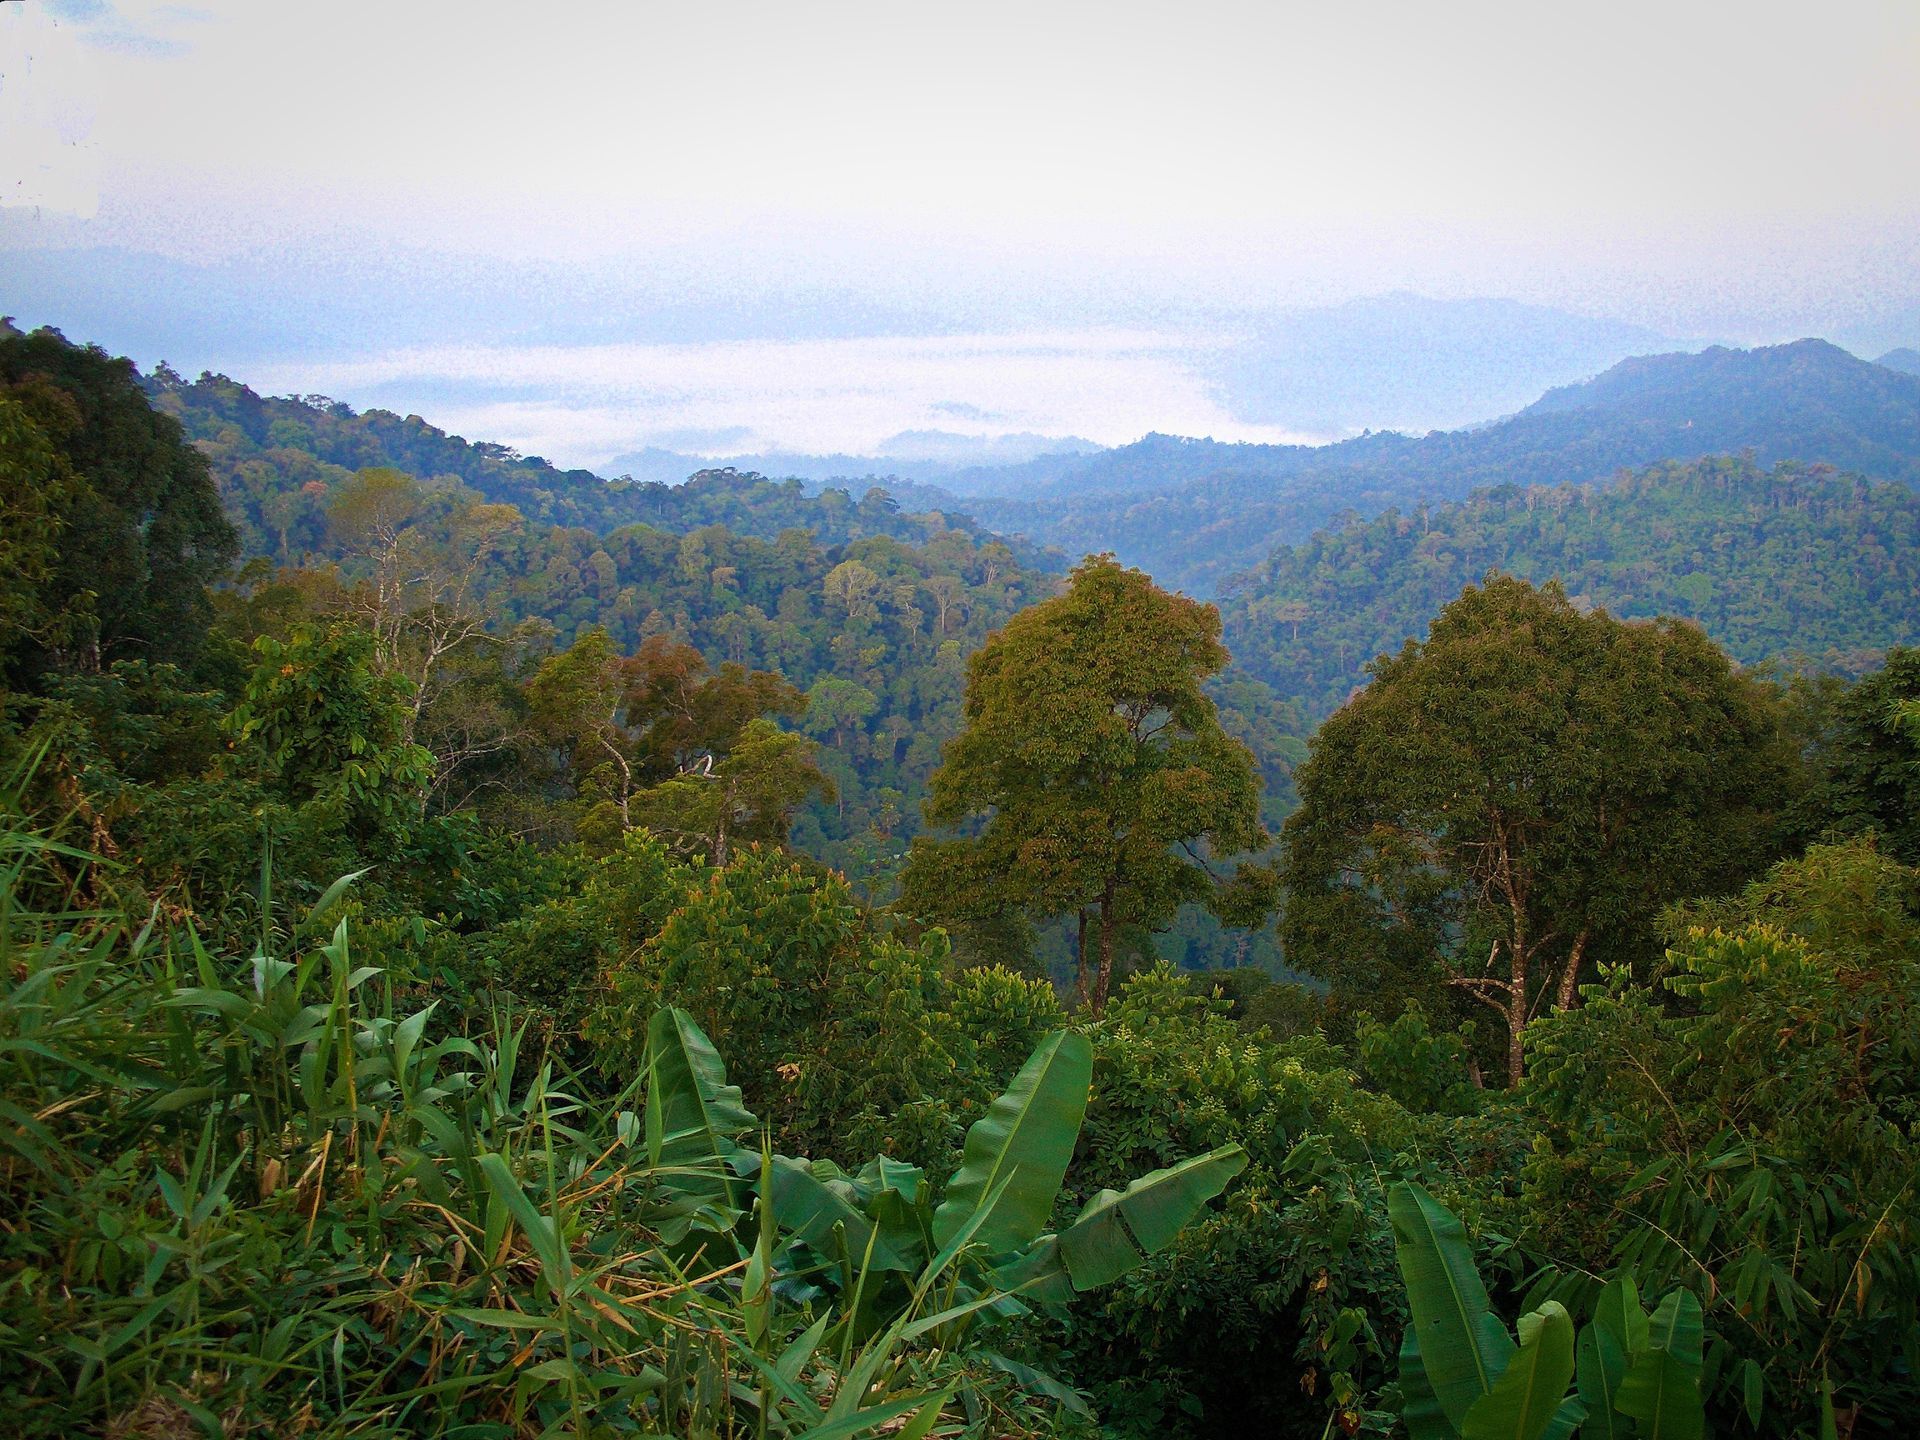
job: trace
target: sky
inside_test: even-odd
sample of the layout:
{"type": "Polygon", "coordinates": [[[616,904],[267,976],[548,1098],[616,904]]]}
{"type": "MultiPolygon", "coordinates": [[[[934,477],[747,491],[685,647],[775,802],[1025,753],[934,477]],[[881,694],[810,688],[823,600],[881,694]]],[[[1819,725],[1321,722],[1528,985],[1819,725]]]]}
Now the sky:
{"type": "MultiPolygon", "coordinates": [[[[1565,315],[1562,370],[1637,341],[1764,343],[1818,333],[1867,355],[1920,340],[1920,8],[1913,0],[1720,3],[1128,3],[489,3],[293,6],[231,0],[11,0],[0,4],[0,310],[186,370],[223,369],[260,387],[417,409],[438,423],[582,464],[644,446],[874,450],[900,430],[1076,434],[1114,444],[1152,429],[1235,438],[1317,438],[1358,425],[1368,395],[1307,403],[1300,388],[1235,389],[1233,357],[1299,317],[1402,291],[1448,303],[1497,296],[1565,315]]],[[[1416,382],[1379,423],[1424,417],[1416,382]]],[[[1490,379],[1483,415],[1513,399],[1490,379]]]]}

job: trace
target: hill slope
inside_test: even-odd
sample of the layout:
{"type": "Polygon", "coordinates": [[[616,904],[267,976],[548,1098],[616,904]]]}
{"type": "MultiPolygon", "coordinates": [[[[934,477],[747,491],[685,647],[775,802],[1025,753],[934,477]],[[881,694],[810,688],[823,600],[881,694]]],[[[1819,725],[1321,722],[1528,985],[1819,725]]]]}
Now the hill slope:
{"type": "Polygon", "coordinates": [[[1763,465],[1783,460],[1822,461],[1876,478],[1920,485],[1920,378],[1864,361],[1820,340],[1745,351],[1723,349],[1628,360],[1585,384],[1555,389],[1518,414],[1486,426],[1414,437],[1383,432],[1325,447],[1229,446],[1156,437],[1081,461],[1043,493],[1030,499],[969,498],[967,507],[982,523],[1076,552],[1109,548],[1170,584],[1207,592],[1278,544],[1298,542],[1349,510],[1363,516],[1466,496],[1478,487],[1593,482],[1627,468],[1750,448],[1763,465]]]}
{"type": "Polygon", "coordinates": [[[1797,655],[1843,670],[1863,670],[1879,650],[1920,640],[1920,495],[1905,486],[1872,482],[1825,467],[1785,463],[1766,471],[1744,457],[1664,464],[1598,486],[1504,487],[1413,516],[1394,511],[1280,549],[1221,600],[1228,645],[1242,667],[1317,718],[1336,708],[1363,679],[1368,660],[1424,633],[1427,622],[1465,586],[1496,569],[1538,581],[1559,578],[1573,596],[1624,617],[1686,616],[1743,663],[1797,655]]]}
{"type": "MultiPolygon", "coordinates": [[[[806,529],[822,544],[841,544],[879,534],[914,543],[954,530],[977,539],[990,538],[966,515],[905,513],[887,497],[802,484],[729,469],[707,470],[678,484],[605,479],[587,470],[560,470],[540,457],[523,456],[505,446],[454,436],[417,417],[375,409],[362,412],[324,397],[266,397],[225,376],[205,375],[191,383],[163,367],[142,380],[153,406],[178,420],[189,438],[208,456],[224,501],[248,552],[290,560],[324,547],[326,495],[350,474],[365,468],[390,467],[423,479],[455,478],[490,502],[514,505],[529,521],[606,534],[635,523],[681,534],[719,523],[737,534],[773,541],[785,529],[806,529]]],[[[1059,567],[1031,552],[1023,560],[1059,567]]],[[[920,498],[949,499],[935,491],[920,498]]]]}

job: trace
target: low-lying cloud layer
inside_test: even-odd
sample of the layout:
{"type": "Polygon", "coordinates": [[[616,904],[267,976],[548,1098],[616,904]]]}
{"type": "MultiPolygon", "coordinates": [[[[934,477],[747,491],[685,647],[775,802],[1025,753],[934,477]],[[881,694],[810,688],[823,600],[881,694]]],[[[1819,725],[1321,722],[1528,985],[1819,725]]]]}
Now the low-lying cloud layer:
{"type": "Polygon", "coordinates": [[[1125,444],[1150,430],[1275,443],[1326,439],[1236,420],[1202,372],[1202,360],[1218,345],[1206,337],[1113,330],[1054,333],[587,346],[415,347],[352,360],[269,368],[251,378],[258,388],[286,392],[323,392],[357,405],[420,409],[436,423],[469,436],[498,440],[563,463],[598,466],[612,456],[652,445],[709,454],[769,451],[882,453],[900,432],[919,430],[988,437],[1025,432],[1125,444]]]}

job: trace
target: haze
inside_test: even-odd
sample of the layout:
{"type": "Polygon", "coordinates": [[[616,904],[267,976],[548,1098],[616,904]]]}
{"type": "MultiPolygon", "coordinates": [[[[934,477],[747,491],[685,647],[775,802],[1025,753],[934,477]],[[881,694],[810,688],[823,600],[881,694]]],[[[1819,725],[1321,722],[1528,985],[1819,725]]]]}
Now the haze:
{"type": "Polygon", "coordinates": [[[586,465],[650,444],[704,453],[777,448],[876,453],[901,431],[1074,436],[1115,444],[1154,429],[1231,438],[1324,438],[1364,425],[1463,423],[1647,347],[1825,336],[1867,355],[1920,338],[1920,8],[1901,0],[1824,5],[1342,5],[575,5],[556,11],[489,3],[324,7],[27,0],[0,6],[0,134],[6,137],[0,309],[182,370],[226,369],[265,389],[331,392],[586,465]],[[1549,340],[1534,359],[1449,390],[1445,347],[1520,316],[1549,340]],[[1393,291],[1451,303],[1492,296],[1542,309],[1442,308],[1435,340],[1400,344],[1409,322],[1347,303],[1393,291]],[[1313,382],[1316,360],[1363,332],[1384,358],[1369,386],[1313,382]]]}

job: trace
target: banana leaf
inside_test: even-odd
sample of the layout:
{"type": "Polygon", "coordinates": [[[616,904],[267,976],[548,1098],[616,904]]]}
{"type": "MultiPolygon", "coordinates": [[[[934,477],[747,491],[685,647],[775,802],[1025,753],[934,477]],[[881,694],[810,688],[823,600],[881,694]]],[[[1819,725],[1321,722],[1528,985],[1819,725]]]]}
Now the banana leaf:
{"type": "Polygon", "coordinates": [[[707,1036],[685,1011],[669,1007],[656,1011],[649,1025],[645,1064],[647,1085],[645,1127],[649,1161],[654,1168],[692,1172],[676,1178],[676,1188],[738,1207],[738,1197],[724,1163],[738,1148],[736,1138],[759,1124],[744,1106],[739,1088],[727,1084],[724,1064],[707,1036]]]}
{"type": "Polygon", "coordinates": [[[1008,1089],[968,1131],[959,1168],[933,1218],[934,1238],[943,1250],[975,1217],[975,1211],[990,1205],[971,1237],[991,1253],[1004,1253],[1028,1244],[1044,1230],[1076,1143],[1088,1099],[1092,1067],[1092,1047],[1084,1035],[1062,1031],[1043,1039],[1008,1089]]]}
{"type": "Polygon", "coordinates": [[[1242,1147],[1235,1143],[1156,1171],[1133,1181],[1123,1193],[1103,1189],[1086,1206],[1076,1221],[1060,1235],[1059,1253],[1076,1290],[1086,1291],[1111,1282],[1170,1244],[1180,1230],[1246,1166],[1248,1156],[1242,1147]]]}
{"type": "Polygon", "coordinates": [[[1705,1431],[1704,1405],[1700,1389],[1703,1354],[1703,1316],[1699,1300],[1690,1291],[1676,1290],[1664,1298],[1648,1325],[1648,1347],[1633,1359],[1616,1396],[1616,1409],[1638,1421],[1637,1440],[1700,1440],[1705,1431]]]}
{"type": "Polygon", "coordinates": [[[1592,1322],[1581,1331],[1577,1345],[1577,1388],[1587,1411],[1587,1440],[1632,1440],[1633,1426],[1616,1408],[1618,1393],[1635,1352],[1646,1349],[1647,1318],[1640,1305],[1634,1281],[1628,1276],[1609,1281],[1597,1299],[1592,1322]]]}
{"type": "Polygon", "coordinates": [[[1575,1328],[1569,1313],[1556,1301],[1547,1301],[1539,1310],[1523,1315],[1518,1323],[1520,1344],[1486,1394],[1472,1404],[1461,1428],[1463,1440],[1542,1440],[1558,1418],[1571,1418],[1576,1425],[1582,1415],[1560,1416],[1575,1369],[1575,1328]]]}
{"type": "Polygon", "coordinates": [[[1474,1266],[1471,1249],[1460,1221],[1417,1185],[1402,1182],[1390,1191],[1388,1209],[1422,1365],[1441,1410],[1456,1429],[1462,1427],[1472,1406],[1489,1392],[1515,1351],[1515,1343],[1490,1310],[1487,1294],[1474,1266]]]}

